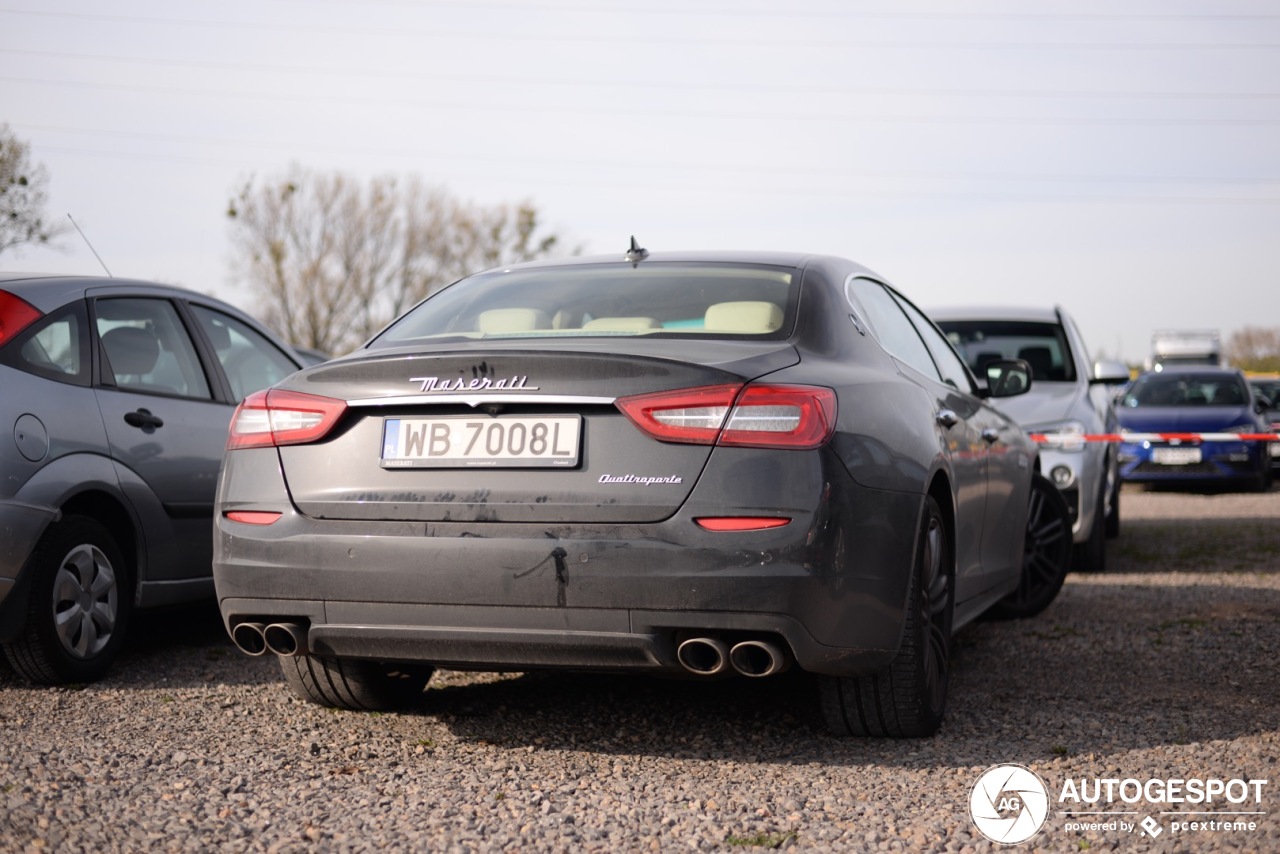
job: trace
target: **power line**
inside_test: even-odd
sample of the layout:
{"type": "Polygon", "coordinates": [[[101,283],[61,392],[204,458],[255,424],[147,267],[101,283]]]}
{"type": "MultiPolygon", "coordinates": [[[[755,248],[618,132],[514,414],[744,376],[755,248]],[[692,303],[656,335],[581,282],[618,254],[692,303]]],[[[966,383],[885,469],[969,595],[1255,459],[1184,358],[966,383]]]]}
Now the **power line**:
{"type": "MultiPolygon", "coordinates": [[[[540,175],[535,183],[541,187],[552,186],[624,191],[634,193],[654,191],[669,194],[673,192],[722,195],[726,194],[791,198],[801,197],[842,199],[852,202],[868,199],[902,200],[983,201],[1005,201],[1034,203],[1121,204],[1168,206],[1205,206],[1280,207],[1280,197],[1183,196],[1127,195],[1094,193],[1070,194],[1023,193],[980,191],[947,191],[943,190],[911,191],[852,189],[833,190],[826,183],[820,187],[800,186],[772,187],[734,182],[718,185],[682,183],[629,182],[550,178],[540,175]]],[[[104,158],[184,163],[238,165],[229,161],[216,161],[202,158],[56,147],[43,147],[44,151],[104,158]]],[[[487,168],[480,176],[485,181],[500,182],[508,188],[527,182],[527,176],[509,176],[496,174],[487,168]]],[[[514,193],[519,196],[529,195],[522,190],[514,193]]]]}
{"type": "MultiPolygon", "coordinates": [[[[761,176],[786,178],[811,178],[829,182],[834,179],[856,180],[993,181],[1030,183],[1155,185],[1160,184],[1212,184],[1270,188],[1280,184],[1280,177],[1256,178],[1084,175],[1060,175],[1037,173],[1019,173],[857,170],[834,168],[803,168],[744,166],[730,166],[720,163],[699,163],[590,160],[579,158],[531,157],[483,157],[455,151],[427,152],[419,148],[407,149],[322,145],[309,141],[299,146],[251,140],[29,125],[18,125],[22,130],[161,142],[174,142],[265,149],[278,149],[294,152],[302,149],[325,153],[371,155],[437,162],[460,162],[486,166],[510,166],[517,163],[544,168],[597,169],[693,173],[697,175],[719,174],[731,178],[750,174],[756,187],[761,176]]],[[[153,154],[142,152],[110,152],[42,145],[42,150],[144,159],[152,158],[153,154]]],[[[1213,197],[1214,201],[1232,200],[1244,203],[1280,203],[1280,198],[1256,197],[1213,197]]],[[[211,162],[208,158],[160,156],[180,162],[211,162]]],[[[217,160],[228,165],[242,165],[242,161],[217,160]]],[[[1060,198],[1092,198],[1067,193],[1060,198]]],[[[976,195],[999,197],[1001,193],[981,193],[976,195]]],[[[1108,195],[1104,198],[1129,198],[1133,196],[1108,195]]],[[[919,195],[932,196],[940,192],[932,190],[919,195]]],[[[917,195],[903,191],[891,195],[917,195]]],[[[678,186],[685,189],[689,185],[682,181],[678,186]]],[[[963,196],[975,195],[965,190],[963,196]]]]}
{"type": "MultiPolygon", "coordinates": [[[[302,99],[327,103],[347,103],[361,106],[398,104],[424,108],[520,114],[547,114],[634,117],[662,117],[703,120],[728,119],[757,119],[760,115],[758,110],[743,111],[698,109],[642,108],[627,105],[612,107],[594,106],[560,106],[543,102],[526,102],[503,104],[468,101],[449,101],[400,98],[389,99],[364,96],[311,95],[199,89],[190,87],[167,87],[8,77],[0,77],[0,81],[23,84],[72,88],[145,92],[187,97],[196,95],[259,100],[295,102],[302,99]]],[[[1135,117],[1131,115],[1110,117],[1066,116],[1015,116],[970,114],[949,116],[904,115],[859,113],[789,113],[770,111],[770,120],[866,124],[1029,126],[1122,127],[1223,126],[1261,126],[1280,125],[1280,118],[1135,117]]]]}
{"type": "Polygon", "coordinates": [[[850,39],[786,39],[775,34],[768,37],[744,39],[712,39],[657,35],[655,30],[620,33],[597,32],[579,35],[556,29],[533,32],[497,32],[493,30],[453,30],[320,26],[290,23],[188,19],[29,10],[0,10],[0,14],[117,23],[261,31],[283,29],[294,35],[303,33],[350,36],[361,35],[412,37],[416,39],[551,42],[603,44],[607,43],[790,48],[849,48],[911,50],[1116,50],[1140,51],[1157,50],[1179,51],[1204,50],[1272,50],[1280,48],[1280,43],[1270,42],[1207,43],[1095,42],[991,42],[987,41],[941,42],[850,39]]]}
{"type": "MultiPolygon", "coordinates": [[[[1260,92],[1254,93],[1146,91],[1106,92],[1079,90],[961,89],[768,84],[764,83],[714,83],[678,81],[633,80],[611,81],[580,77],[568,78],[447,73],[396,72],[352,68],[212,61],[32,50],[0,47],[0,53],[24,56],[171,67],[287,74],[306,76],[327,75],[350,79],[368,79],[453,82],[462,83],[541,85],[586,88],[629,88],[686,91],[692,90],[889,96],[1013,98],[1023,97],[1046,98],[1189,100],[1280,100],[1280,92],[1260,92]]],[[[22,78],[1,78],[15,81],[22,78]]]]}
{"type": "MultiPolygon", "coordinates": [[[[1280,14],[1259,13],[1249,14],[1214,13],[1020,13],[986,12],[869,12],[844,9],[805,10],[792,7],[785,10],[726,7],[715,8],[685,4],[670,8],[643,6],[631,7],[535,3],[528,4],[458,0],[367,0],[361,5],[412,9],[416,10],[426,7],[515,11],[562,12],[577,14],[618,14],[695,16],[773,18],[835,18],[877,20],[1046,21],[1145,21],[1257,21],[1280,20],[1280,14]]],[[[309,5],[349,5],[350,0],[271,0],[279,4],[291,3],[309,5]]]]}

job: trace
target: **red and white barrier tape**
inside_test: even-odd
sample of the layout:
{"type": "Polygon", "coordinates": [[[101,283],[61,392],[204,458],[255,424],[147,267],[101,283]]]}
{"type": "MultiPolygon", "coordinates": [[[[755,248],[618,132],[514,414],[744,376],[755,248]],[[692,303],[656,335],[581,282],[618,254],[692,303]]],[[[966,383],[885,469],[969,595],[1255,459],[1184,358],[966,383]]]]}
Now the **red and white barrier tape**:
{"type": "Polygon", "coordinates": [[[1036,433],[1029,434],[1033,441],[1045,444],[1073,444],[1077,442],[1119,442],[1128,443],[1151,442],[1191,442],[1212,441],[1216,442],[1237,441],[1280,441],[1280,433],[1126,433],[1069,435],[1036,433]]]}

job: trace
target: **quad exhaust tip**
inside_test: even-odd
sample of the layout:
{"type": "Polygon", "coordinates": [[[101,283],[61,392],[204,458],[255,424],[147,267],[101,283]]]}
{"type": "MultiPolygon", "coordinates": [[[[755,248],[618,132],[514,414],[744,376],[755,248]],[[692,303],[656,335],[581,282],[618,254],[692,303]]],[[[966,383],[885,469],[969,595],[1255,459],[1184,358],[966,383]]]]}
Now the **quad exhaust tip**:
{"type": "Polygon", "coordinates": [[[306,628],[296,623],[288,622],[269,624],[263,631],[264,640],[267,647],[270,651],[280,656],[289,657],[308,654],[306,628]]]}
{"type": "Polygon", "coordinates": [[[241,651],[250,656],[261,656],[268,650],[264,635],[264,624],[255,622],[238,623],[231,631],[232,640],[241,651]]]}
{"type": "Polygon", "coordinates": [[[745,676],[755,678],[771,676],[782,672],[790,666],[790,658],[775,645],[766,641],[758,640],[747,640],[734,645],[730,652],[730,662],[735,671],[745,676]]]}
{"type": "Polygon", "coordinates": [[[714,637],[696,637],[684,641],[677,647],[677,659],[686,670],[699,676],[716,676],[732,670],[744,676],[755,678],[771,676],[787,670],[792,662],[791,656],[784,649],[769,641],[754,639],[738,642],[730,648],[724,641],[714,637]]]}
{"type": "Polygon", "coordinates": [[[236,625],[231,632],[232,640],[241,651],[250,656],[260,656],[269,651],[277,655],[287,657],[308,654],[307,631],[303,625],[293,622],[284,622],[265,624],[258,622],[244,622],[236,625]]]}
{"type": "Polygon", "coordinates": [[[729,650],[725,643],[717,638],[700,637],[686,640],[679,644],[677,651],[677,659],[684,668],[692,673],[703,676],[719,675],[727,670],[729,665],[729,650]]]}

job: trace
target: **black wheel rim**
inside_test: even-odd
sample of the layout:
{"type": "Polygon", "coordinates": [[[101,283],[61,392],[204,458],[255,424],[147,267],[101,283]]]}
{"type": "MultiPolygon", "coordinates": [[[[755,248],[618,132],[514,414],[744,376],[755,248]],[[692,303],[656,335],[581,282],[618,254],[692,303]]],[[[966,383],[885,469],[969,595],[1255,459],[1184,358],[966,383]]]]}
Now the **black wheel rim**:
{"type": "Polygon", "coordinates": [[[1045,491],[1055,487],[1038,484],[1033,484],[1029,505],[1022,579],[1016,594],[1017,601],[1026,602],[1037,598],[1046,588],[1056,586],[1062,577],[1064,565],[1070,545],[1070,531],[1066,518],[1057,508],[1053,500],[1054,496],[1045,491]]]}
{"type": "Polygon", "coordinates": [[[945,546],[944,529],[941,519],[931,514],[923,543],[920,607],[919,619],[925,630],[924,657],[924,674],[927,681],[926,690],[931,708],[939,713],[945,699],[949,667],[950,613],[951,588],[944,563],[945,546]]]}

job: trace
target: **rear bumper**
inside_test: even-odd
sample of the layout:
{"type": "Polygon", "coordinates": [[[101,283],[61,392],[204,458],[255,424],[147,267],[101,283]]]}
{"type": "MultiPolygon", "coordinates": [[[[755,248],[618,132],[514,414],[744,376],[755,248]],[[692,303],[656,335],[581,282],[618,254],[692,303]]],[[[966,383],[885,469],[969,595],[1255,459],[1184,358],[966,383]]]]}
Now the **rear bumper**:
{"type": "Polygon", "coordinates": [[[907,493],[875,492],[833,478],[814,509],[793,512],[790,525],[765,531],[717,533],[702,530],[692,521],[698,510],[688,507],[660,523],[564,525],[338,521],[313,519],[280,502],[281,518],[271,525],[249,525],[218,517],[215,528],[214,580],[227,630],[243,622],[293,621],[305,625],[308,649],[321,655],[435,663],[457,669],[594,668],[679,672],[676,648],[682,639],[707,635],[732,643],[746,638],[782,643],[803,669],[835,675],[861,675],[883,669],[900,643],[921,498],[907,493]]]}

